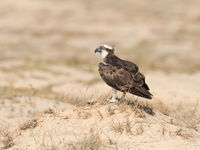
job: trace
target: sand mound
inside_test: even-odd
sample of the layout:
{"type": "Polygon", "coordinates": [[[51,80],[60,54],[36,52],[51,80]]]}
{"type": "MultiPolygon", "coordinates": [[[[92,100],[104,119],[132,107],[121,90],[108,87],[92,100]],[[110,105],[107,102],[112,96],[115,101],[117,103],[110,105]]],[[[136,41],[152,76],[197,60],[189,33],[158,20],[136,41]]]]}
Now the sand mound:
{"type": "Polygon", "coordinates": [[[61,110],[49,109],[41,113],[33,119],[23,123],[10,133],[12,136],[12,142],[15,144],[9,149],[135,149],[195,149],[199,147],[200,143],[200,127],[196,128],[197,129],[188,126],[184,122],[163,114],[158,111],[154,106],[150,106],[146,103],[139,102],[135,101],[127,103],[110,104],[103,102],[96,102],[94,101],[83,107],[71,107],[61,110]]]}
{"type": "MultiPolygon", "coordinates": [[[[152,102],[141,98],[135,101],[134,96],[127,94],[125,102],[121,102],[114,104],[104,102],[104,99],[110,96],[110,87],[96,79],[97,75],[83,70],[81,71],[62,66],[56,67],[47,67],[48,71],[24,70],[20,70],[12,77],[13,83],[3,79],[9,78],[12,75],[5,71],[0,72],[2,83],[0,90],[0,112],[1,116],[0,123],[0,149],[45,149],[86,149],[90,150],[105,149],[174,149],[200,149],[200,123],[199,94],[198,96],[199,88],[198,84],[193,84],[199,82],[199,73],[193,74],[167,74],[160,72],[156,72],[146,73],[146,79],[154,96],[152,102]],[[36,84],[28,84],[30,83],[38,83],[36,84]]],[[[121,93],[118,93],[119,98],[121,93]]]]}

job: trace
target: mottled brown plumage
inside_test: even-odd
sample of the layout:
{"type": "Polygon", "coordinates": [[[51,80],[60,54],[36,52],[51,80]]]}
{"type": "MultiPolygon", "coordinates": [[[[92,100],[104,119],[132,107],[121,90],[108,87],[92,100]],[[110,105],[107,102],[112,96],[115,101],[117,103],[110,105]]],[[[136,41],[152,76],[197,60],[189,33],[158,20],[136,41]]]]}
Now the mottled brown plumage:
{"type": "MultiPolygon", "coordinates": [[[[108,53],[101,63],[99,63],[99,71],[100,75],[105,82],[110,86],[115,89],[124,93],[128,92],[135,95],[149,99],[153,98],[152,97],[152,95],[149,91],[149,88],[147,84],[145,82],[145,77],[141,72],[140,74],[139,69],[137,65],[129,61],[123,60],[114,55],[114,49],[108,49],[104,47],[104,51],[105,49],[108,53]]],[[[101,47],[94,52],[98,51],[99,53],[103,52],[99,50],[103,47],[99,46],[101,47]]]]}
{"type": "Polygon", "coordinates": [[[122,60],[113,54],[109,54],[104,60],[105,63],[99,63],[99,71],[100,75],[105,82],[110,86],[122,92],[128,92],[135,95],[146,98],[150,99],[152,98],[152,94],[149,92],[149,88],[147,84],[145,82],[145,78],[143,74],[139,72],[139,69],[137,65],[131,62],[124,60],[122,60]]]}

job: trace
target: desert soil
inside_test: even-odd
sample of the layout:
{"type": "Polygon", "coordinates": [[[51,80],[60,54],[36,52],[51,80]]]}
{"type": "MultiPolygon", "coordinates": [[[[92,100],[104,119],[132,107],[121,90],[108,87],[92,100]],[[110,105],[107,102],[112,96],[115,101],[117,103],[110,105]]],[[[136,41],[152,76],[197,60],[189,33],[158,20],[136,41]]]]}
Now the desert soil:
{"type": "MultiPolygon", "coordinates": [[[[51,66],[48,71],[20,71],[14,75],[1,71],[1,104],[0,110],[1,118],[0,122],[1,126],[1,147],[12,149],[91,149],[122,149],[200,149],[200,116],[199,101],[200,97],[199,92],[200,74],[196,73],[192,75],[182,74],[166,74],[159,72],[150,72],[146,73],[147,82],[151,88],[151,92],[155,95],[151,101],[140,98],[136,101],[134,96],[128,94],[126,99],[130,103],[122,102],[115,104],[106,103],[104,99],[108,98],[111,94],[111,90],[105,83],[100,80],[94,82],[94,79],[100,78],[98,74],[78,70],[73,68],[61,66],[51,66]]],[[[118,97],[122,95],[119,92],[118,97]]]]}

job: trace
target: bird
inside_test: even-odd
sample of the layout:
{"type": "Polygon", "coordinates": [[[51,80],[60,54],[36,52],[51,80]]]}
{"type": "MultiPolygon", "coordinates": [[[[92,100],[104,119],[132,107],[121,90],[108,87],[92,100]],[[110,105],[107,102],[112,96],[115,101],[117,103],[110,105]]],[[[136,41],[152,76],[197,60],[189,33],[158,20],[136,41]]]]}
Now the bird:
{"type": "Polygon", "coordinates": [[[123,98],[124,100],[127,92],[137,96],[142,97],[148,99],[152,99],[153,95],[150,92],[149,86],[146,84],[145,80],[145,76],[140,72],[139,71],[139,67],[134,63],[133,62],[121,59],[114,54],[114,48],[111,46],[104,44],[105,45],[101,45],[95,49],[95,53],[100,53],[103,59],[103,61],[99,63],[99,68],[98,70],[101,77],[105,82],[106,84],[112,88],[112,98],[106,100],[109,102],[116,102],[120,101],[116,98],[117,91],[123,92],[123,98]]]}

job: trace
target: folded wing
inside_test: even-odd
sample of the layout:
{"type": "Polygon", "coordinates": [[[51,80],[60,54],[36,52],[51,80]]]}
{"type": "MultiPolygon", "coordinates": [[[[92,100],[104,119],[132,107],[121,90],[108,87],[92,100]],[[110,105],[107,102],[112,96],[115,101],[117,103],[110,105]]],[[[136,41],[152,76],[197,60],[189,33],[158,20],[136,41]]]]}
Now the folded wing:
{"type": "Polygon", "coordinates": [[[114,63],[116,65],[108,64],[106,65],[102,63],[99,64],[99,72],[103,80],[110,86],[120,91],[124,92],[128,92],[133,94],[139,96],[150,99],[152,98],[152,94],[149,92],[149,88],[145,82],[145,78],[143,74],[139,72],[138,73],[138,69],[137,65],[133,64],[131,67],[131,62],[126,61],[122,61],[122,62],[119,61],[114,63]]]}

